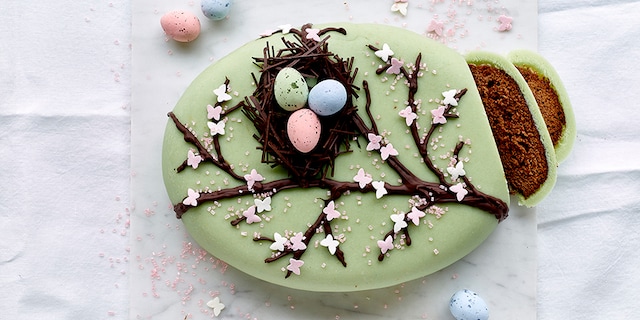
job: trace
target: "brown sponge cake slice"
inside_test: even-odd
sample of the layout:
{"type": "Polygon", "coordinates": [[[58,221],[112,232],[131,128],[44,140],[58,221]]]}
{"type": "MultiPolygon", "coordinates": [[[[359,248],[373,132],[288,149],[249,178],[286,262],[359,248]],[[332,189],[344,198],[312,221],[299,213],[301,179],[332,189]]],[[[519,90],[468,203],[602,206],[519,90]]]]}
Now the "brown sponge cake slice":
{"type": "Polygon", "coordinates": [[[551,138],[541,113],[532,92],[523,77],[512,63],[503,56],[487,52],[471,52],[466,58],[482,99],[498,149],[509,187],[511,193],[517,195],[520,204],[531,207],[540,202],[553,188],[556,178],[557,161],[551,138]]]}
{"type": "Polygon", "coordinates": [[[531,89],[545,121],[548,130],[552,139],[558,162],[564,161],[572,149],[576,136],[576,128],[575,119],[570,101],[565,88],[556,71],[553,67],[545,58],[534,52],[526,50],[517,50],[509,53],[507,57],[516,67],[523,76],[531,89]]]}

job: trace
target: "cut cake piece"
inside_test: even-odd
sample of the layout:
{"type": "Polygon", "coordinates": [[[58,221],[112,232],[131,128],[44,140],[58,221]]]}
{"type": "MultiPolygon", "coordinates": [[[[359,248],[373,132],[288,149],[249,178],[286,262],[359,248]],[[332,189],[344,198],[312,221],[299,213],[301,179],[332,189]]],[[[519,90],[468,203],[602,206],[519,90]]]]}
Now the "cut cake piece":
{"type": "Polygon", "coordinates": [[[481,96],[500,155],[510,192],[518,197],[519,204],[531,207],[539,203],[552,189],[556,180],[557,160],[551,137],[533,94],[526,81],[515,66],[503,56],[494,53],[477,51],[469,53],[466,58],[481,96]]]}
{"type": "Polygon", "coordinates": [[[576,129],[575,118],[569,98],[565,88],[559,76],[553,66],[544,58],[535,52],[527,50],[516,50],[509,53],[507,57],[516,67],[523,76],[532,91],[544,119],[552,140],[556,154],[557,161],[562,162],[567,158],[573,146],[576,135],[576,129]]]}

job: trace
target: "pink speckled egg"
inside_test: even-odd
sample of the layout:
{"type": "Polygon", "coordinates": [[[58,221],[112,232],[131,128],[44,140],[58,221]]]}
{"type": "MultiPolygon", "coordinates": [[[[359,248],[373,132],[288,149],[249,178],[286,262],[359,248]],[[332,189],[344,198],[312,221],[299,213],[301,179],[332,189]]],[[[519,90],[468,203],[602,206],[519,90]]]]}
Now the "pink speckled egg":
{"type": "Polygon", "coordinates": [[[162,28],[167,35],[174,40],[180,42],[190,42],[196,39],[199,35],[201,28],[200,21],[197,16],[191,13],[183,11],[172,11],[162,15],[160,22],[162,28]]]}
{"type": "Polygon", "coordinates": [[[304,108],[306,109],[300,109],[292,113],[289,117],[287,124],[287,133],[290,141],[297,150],[303,153],[308,153],[318,144],[321,132],[321,124],[317,115],[312,110],[304,108]]]}

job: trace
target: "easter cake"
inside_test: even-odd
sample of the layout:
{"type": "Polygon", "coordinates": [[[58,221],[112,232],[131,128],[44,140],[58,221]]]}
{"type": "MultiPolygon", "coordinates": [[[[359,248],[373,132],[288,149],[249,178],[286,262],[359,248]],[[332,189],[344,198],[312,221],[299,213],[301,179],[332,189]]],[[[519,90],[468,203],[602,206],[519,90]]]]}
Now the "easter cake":
{"type": "Polygon", "coordinates": [[[248,43],[205,69],[189,86],[169,116],[163,143],[163,178],[177,217],[181,219],[192,237],[207,251],[243,272],[275,284],[310,291],[356,291],[389,286],[431,274],[459,260],[480,245],[508,214],[509,192],[501,160],[479,92],[465,57],[441,44],[407,30],[382,25],[342,23],[330,25],[281,26],[279,30],[248,43]]]}

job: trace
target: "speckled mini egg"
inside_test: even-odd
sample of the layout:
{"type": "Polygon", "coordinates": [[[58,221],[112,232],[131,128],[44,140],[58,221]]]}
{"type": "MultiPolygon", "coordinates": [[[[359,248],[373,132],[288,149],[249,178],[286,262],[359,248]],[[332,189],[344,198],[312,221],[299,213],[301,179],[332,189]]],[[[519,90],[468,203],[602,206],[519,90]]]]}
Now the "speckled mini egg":
{"type": "Polygon", "coordinates": [[[294,147],[299,151],[303,153],[307,153],[314,149],[314,148],[319,142],[321,131],[321,124],[317,115],[311,109],[303,108],[305,109],[300,109],[292,113],[289,117],[287,124],[287,134],[294,147]]]}
{"type": "Polygon", "coordinates": [[[228,14],[231,8],[232,2],[231,0],[201,0],[201,9],[204,15],[208,18],[214,20],[221,20],[225,18],[228,14]]]}
{"type": "Polygon", "coordinates": [[[294,111],[306,106],[309,90],[305,78],[296,69],[289,67],[284,67],[276,76],[274,87],[274,92],[275,98],[279,106],[288,111],[294,111]]]}
{"type": "Polygon", "coordinates": [[[183,11],[172,11],[162,15],[160,22],[162,28],[167,35],[174,40],[180,42],[190,42],[194,40],[199,36],[201,28],[200,21],[194,14],[183,11]]]}
{"type": "Polygon", "coordinates": [[[483,299],[476,293],[467,289],[456,292],[451,298],[450,303],[450,313],[458,320],[487,320],[489,316],[487,305],[483,299]]]}
{"type": "Polygon", "coordinates": [[[318,82],[309,92],[308,103],[310,108],[319,115],[324,116],[330,116],[340,111],[345,106],[347,99],[347,92],[345,87],[339,81],[332,79],[329,79],[318,82]]]}

